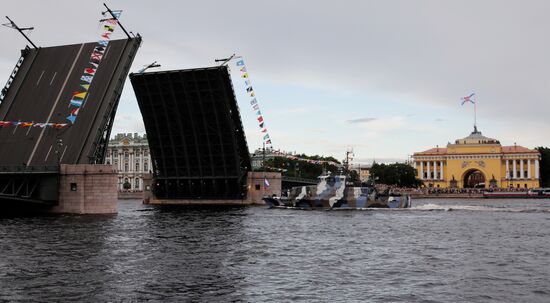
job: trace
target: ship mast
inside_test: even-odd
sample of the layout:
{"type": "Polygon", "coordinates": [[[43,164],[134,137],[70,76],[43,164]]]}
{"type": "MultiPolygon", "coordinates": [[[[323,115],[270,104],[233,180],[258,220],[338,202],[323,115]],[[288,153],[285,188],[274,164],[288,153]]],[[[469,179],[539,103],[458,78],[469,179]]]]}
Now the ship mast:
{"type": "Polygon", "coordinates": [[[344,169],[346,174],[349,174],[350,161],[352,161],[354,156],[353,149],[352,150],[351,148],[346,151],[346,155],[343,165],[344,163],[344,169]]]}

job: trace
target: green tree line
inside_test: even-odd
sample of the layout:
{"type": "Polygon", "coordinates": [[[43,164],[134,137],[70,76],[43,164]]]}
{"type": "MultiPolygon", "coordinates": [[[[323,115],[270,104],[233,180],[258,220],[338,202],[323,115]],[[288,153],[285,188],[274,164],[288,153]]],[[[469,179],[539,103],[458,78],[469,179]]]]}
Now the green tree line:
{"type": "MultiPolygon", "coordinates": [[[[271,159],[266,159],[265,164],[266,171],[281,171],[284,176],[305,178],[306,179],[315,179],[323,173],[323,169],[334,174],[338,172],[338,167],[334,165],[330,165],[326,163],[319,164],[309,163],[306,161],[294,159],[290,159],[285,157],[275,157],[271,159]]],[[[316,155],[314,156],[309,156],[303,154],[295,156],[302,159],[318,160],[330,162],[341,163],[333,157],[324,157],[316,155]]]]}
{"type": "Polygon", "coordinates": [[[376,183],[380,183],[390,185],[395,185],[403,187],[416,187],[421,186],[422,182],[416,178],[416,172],[414,168],[407,164],[400,163],[390,164],[380,164],[374,163],[371,168],[370,173],[371,177],[376,183]]]}

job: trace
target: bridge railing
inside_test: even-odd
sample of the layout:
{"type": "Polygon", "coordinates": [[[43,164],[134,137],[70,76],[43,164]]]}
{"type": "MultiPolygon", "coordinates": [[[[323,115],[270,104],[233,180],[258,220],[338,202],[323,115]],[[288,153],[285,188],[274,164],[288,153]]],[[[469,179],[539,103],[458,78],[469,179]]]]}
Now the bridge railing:
{"type": "Polygon", "coordinates": [[[9,77],[9,78],[3,89],[0,92],[0,104],[2,103],[8,92],[8,91],[12,84],[23,62],[30,51],[30,49],[27,45],[25,49],[26,50],[22,50],[22,54],[13,70],[9,77]]]}
{"type": "Polygon", "coordinates": [[[25,166],[21,165],[23,166],[0,166],[0,174],[52,174],[59,173],[59,166],[25,166]]]}
{"type": "Polygon", "coordinates": [[[303,183],[312,184],[316,184],[319,182],[315,179],[310,179],[306,178],[294,177],[283,176],[282,179],[282,181],[288,182],[303,183]]]}

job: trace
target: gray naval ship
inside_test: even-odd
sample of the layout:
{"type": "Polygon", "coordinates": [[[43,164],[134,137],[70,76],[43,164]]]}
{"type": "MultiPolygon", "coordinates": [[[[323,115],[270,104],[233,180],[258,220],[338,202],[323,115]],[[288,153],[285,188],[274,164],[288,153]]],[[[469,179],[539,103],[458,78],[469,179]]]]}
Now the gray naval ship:
{"type": "Polygon", "coordinates": [[[317,209],[353,209],[376,208],[407,208],[411,207],[411,198],[407,195],[393,195],[389,193],[378,193],[374,187],[367,187],[355,186],[350,182],[347,181],[348,177],[344,175],[333,175],[328,174],[320,176],[317,185],[294,187],[289,192],[287,197],[266,197],[263,199],[269,207],[278,208],[317,209]]]}

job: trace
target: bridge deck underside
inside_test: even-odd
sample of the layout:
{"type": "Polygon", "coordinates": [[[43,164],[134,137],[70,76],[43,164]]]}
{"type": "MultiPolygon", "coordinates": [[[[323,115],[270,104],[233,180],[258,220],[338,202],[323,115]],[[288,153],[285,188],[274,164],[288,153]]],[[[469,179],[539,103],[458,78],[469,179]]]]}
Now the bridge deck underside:
{"type": "Polygon", "coordinates": [[[186,70],[181,70],[130,75],[147,131],[153,164],[155,181],[154,192],[158,199],[242,199],[246,197],[247,187],[246,180],[247,172],[250,168],[250,161],[247,144],[227,67],[220,67],[186,70]]]}
{"type": "Polygon", "coordinates": [[[58,197],[58,184],[59,176],[58,171],[52,170],[40,172],[34,171],[25,173],[21,172],[15,173],[0,173],[0,205],[2,201],[9,201],[28,202],[38,204],[53,205],[57,203],[58,197]]]}

